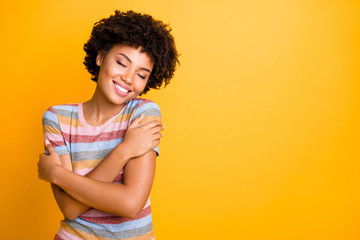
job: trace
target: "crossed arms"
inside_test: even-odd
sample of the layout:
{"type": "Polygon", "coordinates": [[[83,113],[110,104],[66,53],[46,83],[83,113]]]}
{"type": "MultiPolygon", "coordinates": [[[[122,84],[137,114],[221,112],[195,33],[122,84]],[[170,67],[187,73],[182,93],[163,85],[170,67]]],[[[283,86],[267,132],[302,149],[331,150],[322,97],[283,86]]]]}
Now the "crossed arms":
{"type": "Polygon", "coordinates": [[[38,165],[39,178],[51,183],[54,196],[60,209],[65,217],[73,220],[91,207],[125,217],[130,218],[136,218],[143,208],[149,196],[155,173],[155,163],[156,153],[151,149],[159,144],[163,127],[160,121],[153,121],[139,126],[142,116],[134,121],[129,127],[123,141],[95,168],[85,176],[81,176],[72,172],[71,161],[70,155],[67,154],[59,156],[49,142],[45,145],[50,155],[40,154],[38,165]],[[123,179],[123,184],[113,183],[114,179],[118,176],[121,170],[124,166],[123,179]]]}

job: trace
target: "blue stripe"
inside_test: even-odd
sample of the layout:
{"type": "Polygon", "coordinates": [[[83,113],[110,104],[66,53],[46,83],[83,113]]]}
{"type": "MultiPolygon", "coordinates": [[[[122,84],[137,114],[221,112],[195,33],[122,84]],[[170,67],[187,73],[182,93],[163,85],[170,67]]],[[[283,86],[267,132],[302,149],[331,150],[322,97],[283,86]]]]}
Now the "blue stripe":
{"type": "MultiPolygon", "coordinates": [[[[67,147],[65,146],[56,146],[58,147],[54,147],[55,152],[60,156],[60,155],[69,154],[70,154],[70,153],[67,147]]],[[[49,153],[45,148],[45,152],[48,156],[49,154],[49,153]]]]}
{"type": "Polygon", "coordinates": [[[156,153],[158,157],[160,154],[159,146],[154,147],[152,150],[154,150],[156,153]]]}
{"type": "Polygon", "coordinates": [[[80,224],[87,226],[91,228],[102,230],[104,229],[113,232],[119,232],[128,230],[132,230],[143,227],[152,222],[152,214],[150,213],[149,215],[143,218],[129,221],[118,224],[102,224],[94,223],[78,218],[77,217],[74,221],[78,222],[80,224]]]}
{"type": "Polygon", "coordinates": [[[103,141],[98,141],[90,143],[70,143],[70,148],[72,153],[77,152],[97,151],[102,150],[111,149],[115,148],[118,144],[122,142],[123,138],[120,138],[111,140],[103,141]]]}
{"type": "Polygon", "coordinates": [[[57,152],[62,152],[66,151],[69,152],[68,148],[65,146],[56,146],[58,147],[54,147],[54,150],[57,152]]]}
{"type": "Polygon", "coordinates": [[[158,109],[160,112],[160,108],[159,107],[156,103],[152,102],[148,102],[150,103],[146,103],[141,106],[135,110],[134,116],[135,115],[137,115],[137,113],[147,111],[145,110],[152,109],[158,109]]]}
{"type": "Polygon", "coordinates": [[[153,115],[155,115],[161,118],[161,116],[160,109],[156,103],[152,102],[148,103],[146,103],[135,110],[135,111],[131,119],[130,118],[130,123],[132,123],[134,119],[135,119],[141,115],[143,113],[145,113],[146,116],[153,115]]]}
{"type": "Polygon", "coordinates": [[[131,106],[135,106],[136,104],[136,106],[145,100],[146,99],[139,98],[141,99],[133,99],[128,102],[128,105],[131,106]]]}
{"type": "Polygon", "coordinates": [[[54,110],[65,110],[71,112],[76,108],[78,108],[78,106],[61,105],[60,105],[57,105],[52,107],[54,110]]]}
{"type": "Polygon", "coordinates": [[[58,120],[56,115],[53,113],[49,111],[46,111],[43,116],[43,119],[46,119],[51,120],[58,124],[58,120]]]}

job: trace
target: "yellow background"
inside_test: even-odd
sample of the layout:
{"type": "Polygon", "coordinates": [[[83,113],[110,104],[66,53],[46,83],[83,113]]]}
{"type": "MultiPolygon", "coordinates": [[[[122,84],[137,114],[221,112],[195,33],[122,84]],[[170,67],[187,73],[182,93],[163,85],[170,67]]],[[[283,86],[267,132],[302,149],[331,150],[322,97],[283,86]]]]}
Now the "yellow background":
{"type": "Polygon", "coordinates": [[[276,239],[360,239],[359,139],[360,53],[360,2],[353,0],[297,0],[269,1],[265,0],[245,1],[228,0],[218,1],[69,1],[0,1],[1,37],[1,91],[1,220],[0,239],[51,239],[58,227],[61,215],[51,194],[49,185],[37,179],[37,166],[38,154],[43,151],[41,120],[43,112],[51,105],[85,101],[90,98],[95,86],[83,65],[83,45],[88,39],[93,23],[113,13],[115,9],[141,11],[171,24],[181,58],[181,64],[171,84],[163,90],[151,92],[145,96],[160,104],[166,129],[157,166],[157,173],[152,193],[153,220],[157,240],[196,239],[245,239],[249,240],[276,239]]]}

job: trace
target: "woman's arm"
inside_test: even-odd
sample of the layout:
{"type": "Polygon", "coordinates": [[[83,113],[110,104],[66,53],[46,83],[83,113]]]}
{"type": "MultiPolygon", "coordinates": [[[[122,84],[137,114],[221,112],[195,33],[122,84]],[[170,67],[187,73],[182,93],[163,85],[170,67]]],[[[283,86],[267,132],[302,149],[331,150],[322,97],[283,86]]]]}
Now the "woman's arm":
{"type": "MultiPolygon", "coordinates": [[[[101,165],[100,165],[85,176],[93,179],[106,182],[112,182],[116,178],[123,167],[129,158],[125,156],[126,151],[123,150],[124,145],[119,144],[117,148],[116,148],[103,160],[101,165]]],[[[90,207],[80,202],[68,195],[65,191],[55,184],[51,184],[52,191],[56,201],[61,211],[66,218],[72,220],[76,218],[83,213],[89,209],[90,207]]],[[[68,170],[72,171],[72,168],[67,167],[66,168],[64,164],[71,163],[71,159],[70,155],[66,154],[59,157],[63,167],[68,170]]],[[[44,156],[49,158],[51,156],[44,156]]]]}
{"type": "MultiPolygon", "coordinates": [[[[142,154],[146,151],[148,151],[159,144],[160,137],[162,136],[159,132],[164,129],[160,121],[153,121],[145,124],[140,127],[138,125],[143,117],[139,117],[129,127],[123,142],[116,147],[96,168],[86,175],[86,177],[105,182],[112,182],[117,176],[128,160],[135,156],[142,154]]],[[[64,216],[69,219],[74,219],[90,208],[90,207],[78,201],[70,196],[62,189],[55,185],[51,184],[54,196],[59,207],[64,216]]],[[[48,151],[53,154],[42,156],[43,161],[49,161],[49,158],[54,157],[58,157],[52,146],[47,144],[48,151]]],[[[66,163],[71,163],[70,155],[66,154],[59,157],[63,167],[66,163]]],[[[71,166],[65,168],[72,171],[71,166]]]]}
{"type": "Polygon", "coordinates": [[[59,160],[53,158],[48,161],[39,161],[39,177],[44,180],[55,184],[60,187],[75,199],[81,203],[94,208],[129,218],[135,218],[141,211],[150,193],[155,173],[155,164],[156,152],[150,151],[140,157],[135,158],[128,162],[124,170],[124,184],[109,183],[96,180],[86,177],[78,175],[62,167],[59,160]]]}
{"type": "MultiPolygon", "coordinates": [[[[74,199],[70,196],[58,186],[52,183],[51,184],[51,188],[56,201],[59,208],[63,214],[65,218],[67,218],[73,220],[84,212],[90,208],[74,199]],[[79,215],[75,214],[79,213],[79,215]]],[[[67,155],[62,155],[60,156],[61,166],[70,171],[72,171],[71,158],[69,154],[65,154],[67,155]]],[[[46,145],[51,144],[46,141],[46,145]]]]}

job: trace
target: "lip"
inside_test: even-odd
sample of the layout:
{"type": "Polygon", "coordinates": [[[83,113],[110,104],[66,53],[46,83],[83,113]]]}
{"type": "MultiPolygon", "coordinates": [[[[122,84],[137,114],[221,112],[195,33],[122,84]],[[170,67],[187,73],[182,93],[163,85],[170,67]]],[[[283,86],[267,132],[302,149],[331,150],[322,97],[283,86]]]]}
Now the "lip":
{"type": "Polygon", "coordinates": [[[114,87],[116,92],[121,96],[125,96],[129,95],[132,91],[128,88],[124,86],[123,85],[118,83],[118,82],[113,81],[114,87]],[[120,87],[125,89],[129,91],[130,92],[125,93],[120,91],[116,86],[117,85],[121,86],[120,87]]]}
{"type": "Polygon", "coordinates": [[[122,84],[115,81],[112,81],[121,87],[129,91],[130,91],[132,90],[122,84]]]}

